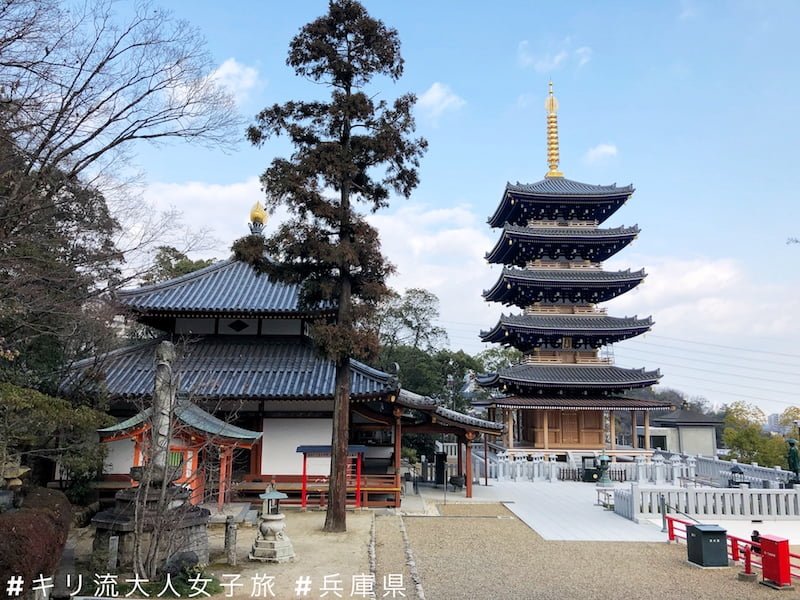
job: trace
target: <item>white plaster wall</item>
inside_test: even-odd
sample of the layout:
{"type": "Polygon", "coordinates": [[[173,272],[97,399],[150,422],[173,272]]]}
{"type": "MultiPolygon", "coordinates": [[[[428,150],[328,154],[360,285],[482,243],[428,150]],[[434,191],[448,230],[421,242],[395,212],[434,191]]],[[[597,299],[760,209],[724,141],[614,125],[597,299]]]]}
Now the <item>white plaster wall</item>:
{"type": "Polygon", "coordinates": [[[128,438],[111,442],[105,444],[106,450],[106,456],[104,462],[104,474],[128,474],[133,465],[134,445],[134,441],[128,438]]]}
{"type": "Polygon", "coordinates": [[[688,454],[695,454],[710,457],[714,457],[716,452],[715,443],[715,431],[713,427],[701,426],[694,427],[688,426],[684,426],[680,428],[681,432],[683,446],[683,453],[688,454]]]}
{"type": "MultiPolygon", "coordinates": [[[[302,454],[296,452],[296,448],[301,445],[331,445],[332,423],[331,418],[264,418],[263,423],[263,436],[261,474],[289,474],[298,475],[302,474],[302,454]]],[[[328,476],[330,472],[330,458],[308,458],[308,475],[328,476]]]]}

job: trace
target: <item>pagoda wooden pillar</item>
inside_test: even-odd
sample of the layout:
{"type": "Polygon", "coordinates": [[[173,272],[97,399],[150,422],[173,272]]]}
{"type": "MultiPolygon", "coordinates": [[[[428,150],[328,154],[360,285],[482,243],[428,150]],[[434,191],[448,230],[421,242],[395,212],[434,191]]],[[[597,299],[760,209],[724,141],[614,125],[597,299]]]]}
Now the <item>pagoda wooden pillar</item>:
{"type": "Polygon", "coordinates": [[[549,417],[548,410],[543,410],[542,413],[543,437],[543,447],[545,450],[549,450],[549,417]]]}
{"type": "Polygon", "coordinates": [[[466,498],[472,498],[473,487],[472,480],[472,443],[475,437],[475,432],[470,431],[465,434],[466,440],[466,467],[465,482],[466,498]]]}
{"type": "Polygon", "coordinates": [[[614,411],[609,411],[609,424],[610,446],[611,451],[616,449],[616,432],[615,415],[614,411]]]}
{"type": "Polygon", "coordinates": [[[650,429],[650,424],[649,411],[644,411],[644,446],[645,450],[651,450],[650,429]]]}
{"type": "Polygon", "coordinates": [[[631,445],[633,449],[636,449],[638,445],[637,434],[637,420],[635,411],[631,410],[630,412],[631,428],[631,445]]]}
{"type": "Polygon", "coordinates": [[[508,440],[507,449],[514,449],[514,428],[513,409],[506,409],[506,425],[508,432],[508,440]]]}

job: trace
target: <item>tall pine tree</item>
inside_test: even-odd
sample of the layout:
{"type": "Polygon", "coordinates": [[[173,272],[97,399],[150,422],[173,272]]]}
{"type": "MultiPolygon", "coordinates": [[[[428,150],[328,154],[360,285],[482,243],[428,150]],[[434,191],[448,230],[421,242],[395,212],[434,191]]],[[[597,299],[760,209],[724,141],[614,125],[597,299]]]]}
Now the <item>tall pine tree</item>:
{"type": "Polygon", "coordinates": [[[412,111],[416,96],[406,93],[390,103],[364,91],[376,75],[395,82],[404,71],[397,31],[372,18],[361,4],[353,0],[331,0],[327,14],[304,26],[291,42],[287,63],[297,75],[330,88],[329,101],[291,101],[264,109],[247,132],[251,142],[257,145],[274,136],[287,135],[295,148],[290,158],[275,158],[260,179],[270,206],[284,205],[292,216],[264,244],[274,262],[260,263],[277,279],[302,284],[302,301],[311,304],[327,300],[338,305],[336,321],[316,324],[312,334],[320,350],[335,362],[336,368],[329,503],[324,529],[330,532],[345,531],[347,442],[349,437],[350,359],[370,356],[377,350],[377,333],[367,325],[377,303],[388,294],[386,279],[393,269],[381,253],[377,231],[363,218],[364,207],[373,212],[388,206],[391,191],[407,198],[418,183],[417,167],[427,145],[424,139],[412,137],[415,127],[412,111]]]}

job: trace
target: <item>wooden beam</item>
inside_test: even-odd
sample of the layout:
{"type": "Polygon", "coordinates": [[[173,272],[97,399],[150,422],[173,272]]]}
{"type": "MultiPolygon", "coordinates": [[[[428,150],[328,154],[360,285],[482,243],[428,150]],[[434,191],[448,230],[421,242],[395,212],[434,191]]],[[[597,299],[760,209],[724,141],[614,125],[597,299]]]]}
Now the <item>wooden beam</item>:
{"type": "Polygon", "coordinates": [[[631,445],[634,450],[638,447],[637,432],[637,425],[636,412],[632,410],[628,412],[630,412],[631,427],[631,445]]]}
{"type": "Polygon", "coordinates": [[[462,476],[464,472],[463,467],[462,441],[461,436],[456,436],[457,452],[457,475],[462,476]]]}
{"type": "Polygon", "coordinates": [[[650,424],[649,411],[644,411],[644,450],[651,450],[650,429],[650,424]]]}

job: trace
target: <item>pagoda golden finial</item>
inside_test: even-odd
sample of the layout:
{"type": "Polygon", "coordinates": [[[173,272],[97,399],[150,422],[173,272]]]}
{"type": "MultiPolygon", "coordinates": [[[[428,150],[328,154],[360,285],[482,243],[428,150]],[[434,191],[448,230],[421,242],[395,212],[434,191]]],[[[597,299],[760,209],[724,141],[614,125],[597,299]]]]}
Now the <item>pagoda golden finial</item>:
{"type": "Polygon", "coordinates": [[[252,233],[259,234],[263,231],[263,228],[266,223],[268,218],[268,214],[260,201],[257,201],[250,210],[250,228],[252,233]]]}
{"type": "Polygon", "coordinates": [[[556,178],[563,177],[563,173],[558,170],[560,160],[558,135],[557,112],[559,107],[558,102],[553,93],[553,85],[551,80],[549,83],[549,93],[545,103],[545,108],[547,112],[547,157],[549,170],[545,177],[548,178],[556,178]]]}

